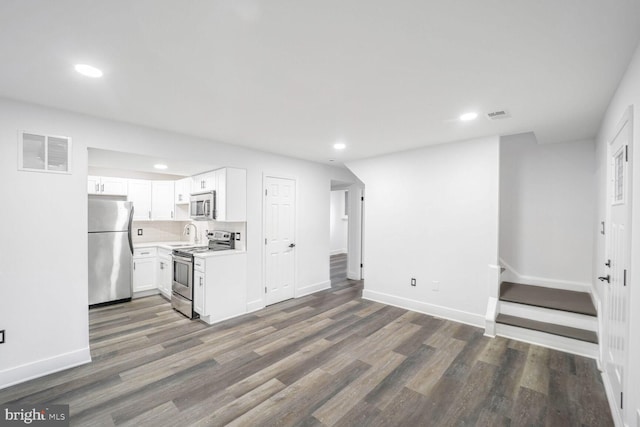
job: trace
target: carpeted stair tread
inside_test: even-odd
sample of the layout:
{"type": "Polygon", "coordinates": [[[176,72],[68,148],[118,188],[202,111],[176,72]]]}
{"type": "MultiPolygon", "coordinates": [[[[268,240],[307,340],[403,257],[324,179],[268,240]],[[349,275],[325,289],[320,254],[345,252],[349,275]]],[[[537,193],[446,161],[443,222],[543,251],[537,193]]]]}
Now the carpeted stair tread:
{"type": "Polygon", "coordinates": [[[596,344],[598,343],[598,338],[596,332],[566,326],[549,323],[503,314],[499,314],[496,319],[497,323],[519,327],[565,337],[596,344]]]}
{"type": "Polygon", "coordinates": [[[502,282],[500,290],[500,300],[505,301],[541,307],[594,316],[597,316],[597,312],[588,293],[521,284],[509,282],[502,282]]]}

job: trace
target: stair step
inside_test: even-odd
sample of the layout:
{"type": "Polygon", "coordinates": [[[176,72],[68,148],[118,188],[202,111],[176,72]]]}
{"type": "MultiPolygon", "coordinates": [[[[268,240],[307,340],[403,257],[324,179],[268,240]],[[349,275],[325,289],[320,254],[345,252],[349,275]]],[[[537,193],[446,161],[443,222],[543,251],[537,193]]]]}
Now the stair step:
{"type": "Polygon", "coordinates": [[[549,323],[513,316],[503,314],[499,314],[496,319],[497,323],[519,327],[552,334],[564,337],[597,344],[598,342],[598,338],[596,333],[592,331],[565,326],[549,323]]]}
{"type": "Polygon", "coordinates": [[[550,288],[539,286],[527,285],[509,282],[502,282],[500,288],[500,300],[540,307],[588,315],[591,316],[597,316],[597,312],[589,294],[585,292],[581,292],[550,288]]]}

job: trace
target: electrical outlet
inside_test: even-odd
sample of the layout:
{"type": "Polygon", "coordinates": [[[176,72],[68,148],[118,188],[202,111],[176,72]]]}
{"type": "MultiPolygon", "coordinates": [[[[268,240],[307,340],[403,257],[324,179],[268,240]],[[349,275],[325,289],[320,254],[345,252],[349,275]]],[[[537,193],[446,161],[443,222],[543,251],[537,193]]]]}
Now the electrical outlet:
{"type": "Polygon", "coordinates": [[[241,240],[241,236],[240,238],[241,235],[238,231],[235,235],[235,240],[237,241],[241,240]]]}
{"type": "Polygon", "coordinates": [[[5,330],[0,330],[0,344],[6,343],[5,342],[5,330]]]}
{"type": "Polygon", "coordinates": [[[415,278],[411,278],[411,283],[410,281],[411,286],[414,286],[415,288],[416,284],[416,280],[415,278]]]}
{"type": "Polygon", "coordinates": [[[436,280],[432,281],[432,290],[435,291],[439,291],[439,287],[440,281],[434,281],[436,280]]]}
{"type": "Polygon", "coordinates": [[[138,236],[142,236],[143,234],[143,229],[137,229],[137,234],[138,236]]]}

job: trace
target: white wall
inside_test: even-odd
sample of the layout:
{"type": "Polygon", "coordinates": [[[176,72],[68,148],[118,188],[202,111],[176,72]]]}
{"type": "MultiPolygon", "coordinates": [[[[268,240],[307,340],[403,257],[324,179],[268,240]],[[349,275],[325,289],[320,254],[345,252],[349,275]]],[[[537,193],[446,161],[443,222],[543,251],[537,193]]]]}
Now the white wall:
{"type": "Polygon", "coordinates": [[[640,349],[640,287],[640,227],[640,46],[639,46],[608,108],[600,128],[597,139],[597,213],[592,229],[596,245],[594,256],[593,284],[601,300],[604,295],[603,285],[594,278],[604,274],[605,250],[605,237],[599,233],[599,222],[605,220],[606,196],[606,162],[607,144],[613,137],[618,122],[622,117],[627,107],[633,105],[633,123],[634,135],[630,154],[633,163],[632,206],[631,230],[632,238],[630,281],[629,291],[630,295],[629,318],[630,324],[629,343],[627,356],[628,364],[626,372],[625,406],[626,420],[629,426],[638,426],[636,411],[640,410],[640,390],[637,386],[640,382],[640,349]]]}
{"type": "Polygon", "coordinates": [[[186,161],[194,159],[200,163],[210,161],[213,168],[221,166],[247,168],[247,215],[248,299],[252,310],[263,305],[262,256],[262,207],[263,173],[297,178],[298,201],[296,254],[297,286],[301,291],[329,287],[329,220],[329,191],[331,179],[355,183],[355,177],[347,170],[250,150],[196,138],[0,99],[0,197],[3,201],[0,263],[0,329],[6,329],[7,343],[0,346],[0,387],[87,360],[88,356],[87,263],[87,197],[86,192],[87,148],[91,147],[186,161]],[[17,171],[17,132],[21,130],[70,136],[73,140],[73,175],[57,175],[17,171]]]}
{"type": "Polygon", "coordinates": [[[354,162],[347,165],[366,186],[364,223],[365,235],[364,248],[365,296],[370,298],[482,326],[488,298],[488,264],[497,264],[498,246],[498,233],[499,141],[498,136],[468,141],[441,145],[354,162]],[[439,290],[434,292],[432,281],[439,281],[439,290]],[[417,278],[417,287],[410,286],[411,277],[417,278]]]}
{"type": "Polygon", "coordinates": [[[538,144],[532,133],[501,137],[500,163],[500,258],[519,274],[523,283],[528,283],[589,290],[591,288],[593,239],[592,233],[595,203],[595,149],[593,141],[587,141],[553,144],[538,144]]]}
{"type": "Polygon", "coordinates": [[[330,255],[334,254],[347,253],[348,249],[348,221],[345,217],[344,213],[345,205],[345,190],[337,190],[331,191],[330,200],[330,255]]]}

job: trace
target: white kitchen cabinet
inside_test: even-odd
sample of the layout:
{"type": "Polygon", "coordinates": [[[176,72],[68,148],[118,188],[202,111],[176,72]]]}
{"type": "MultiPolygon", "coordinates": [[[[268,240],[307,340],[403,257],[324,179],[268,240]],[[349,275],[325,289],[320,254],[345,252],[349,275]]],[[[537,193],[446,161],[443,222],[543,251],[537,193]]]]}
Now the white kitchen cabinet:
{"type": "Polygon", "coordinates": [[[173,274],[172,269],[173,264],[172,260],[171,251],[161,248],[158,249],[157,266],[158,268],[157,273],[158,287],[162,295],[171,300],[173,274]]]}
{"type": "Polygon", "coordinates": [[[133,202],[134,211],[133,220],[139,221],[144,220],[150,220],[151,218],[152,203],[151,196],[151,181],[145,180],[139,180],[129,179],[129,185],[128,200],[133,202]]]}
{"type": "Polygon", "coordinates": [[[216,220],[221,221],[236,222],[246,222],[246,170],[235,168],[224,168],[214,171],[216,184],[216,220]]]}
{"type": "Polygon", "coordinates": [[[206,323],[211,324],[246,313],[247,294],[246,289],[246,253],[228,253],[205,257],[196,256],[194,261],[199,259],[204,261],[204,271],[194,270],[194,309],[206,323]]]}
{"type": "Polygon", "coordinates": [[[151,181],[151,220],[174,220],[174,210],[175,206],[174,199],[174,181],[151,181]]]}
{"type": "Polygon", "coordinates": [[[156,251],[156,247],[149,250],[138,250],[134,251],[133,266],[133,293],[152,290],[157,288],[156,279],[156,266],[157,262],[156,251]]]}
{"type": "Polygon", "coordinates": [[[88,176],[88,185],[87,189],[89,194],[105,195],[128,196],[128,181],[127,179],[111,177],[88,176]]]}
{"type": "Polygon", "coordinates": [[[194,277],[193,281],[194,287],[194,302],[193,300],[194,307],[194,311],[202,316],[206,314],[204,309],[205,293],[205,273],[198,271],[194,271],[194,277]]]}
{"type": "Polygon", "coordinates": [[[184,204],[188,204],[190,196],[192,183],[193,179],[191,178],[185,178],[175,182],[175,204],[177,205],[184,204]]]}
{"type": "Polygon", "coordinates": [[[214,172],[208,172],[202,174],[196,175],[192,177],[192,181],[191,192],[194,193],[210,191],[215,190],[216,180],[216,176],[214,172]]]}

